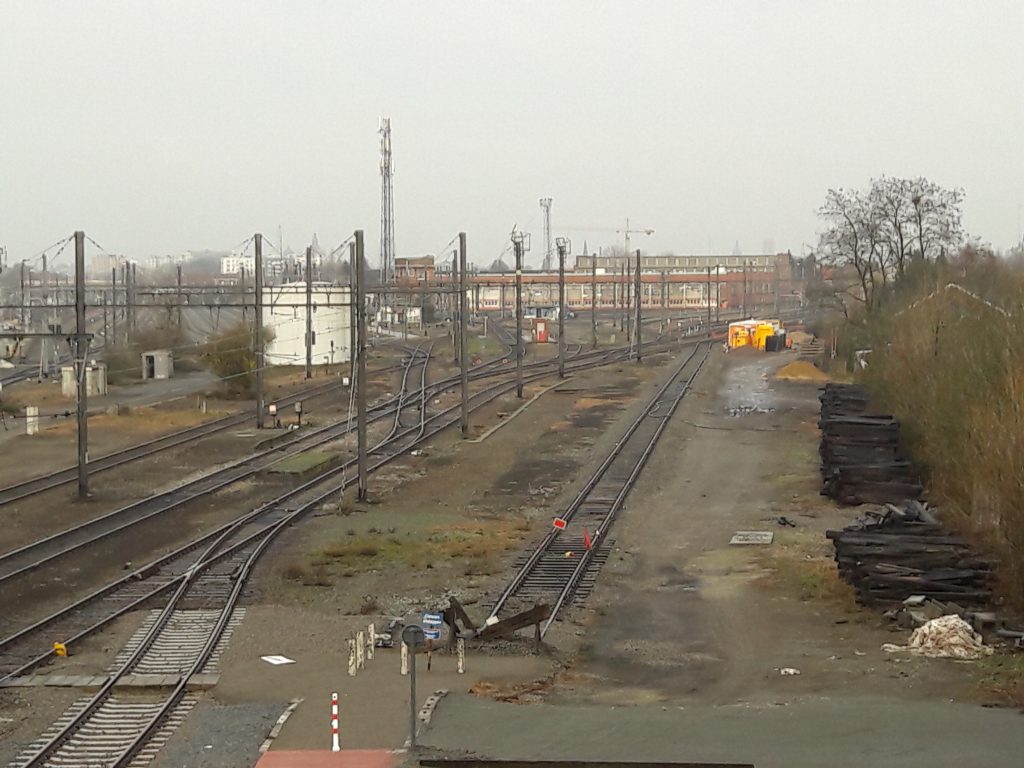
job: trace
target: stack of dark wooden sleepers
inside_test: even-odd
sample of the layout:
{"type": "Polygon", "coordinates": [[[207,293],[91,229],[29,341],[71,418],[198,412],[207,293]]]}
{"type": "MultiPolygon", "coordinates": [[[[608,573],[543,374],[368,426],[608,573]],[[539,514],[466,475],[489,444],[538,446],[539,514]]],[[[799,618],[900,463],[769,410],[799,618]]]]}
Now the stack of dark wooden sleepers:
{"type": "Polygon", "coordinates": [[[882,503],[921,498],[922,486],[910,463],[899,450],[900,430],[899,422],[891,416],[867,414],[867,396],[861,387],[854,385],[827,384],[820,395],[821,413],[819,424],[821,431],[820,455],[823,480],[822,494],[846,504],[882,503]]]}
{"type": "Polygon", "coordinates": [[[918,501],[908,501],[901,505],[886,504],[882,512],[871,512],[841,530],[829,530],[826,535],[833,542],[838,569],[842,577],[856,589],[858,601],[865,604],[900,603],[914,594],[967,607],[987,604],[991,597],[989,586],[993,565],[992,561],[974,555],[963,539],[945,532],[930,508],[918,501]]]}

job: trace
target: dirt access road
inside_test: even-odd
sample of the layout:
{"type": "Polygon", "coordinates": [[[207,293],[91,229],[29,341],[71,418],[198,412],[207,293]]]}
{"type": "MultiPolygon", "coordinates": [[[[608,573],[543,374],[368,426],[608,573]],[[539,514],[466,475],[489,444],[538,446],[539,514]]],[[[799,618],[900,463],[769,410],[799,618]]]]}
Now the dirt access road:
{"type": "Polygon", "coordinates": [[[435,748],[513,759],[688,759],[749,760],[758,765],[964,765],[1018,765],[1024,738],[1016,712],[978,707],[985,694],[979,682],[991,669],[985,664],[891,657],[880,650],[882,642],[905,642],[905,633],[894,634],[876,612],[859,609],[837,578],[823,531],[855,516],[818,496],[816,385],[772,381],[770,373],[790,357],[716,353],[692,393],[678,411],[612,533],[617,547],[588,603],[547,635],[566,663],[546,693],[530,696],[535,706],[511,706],[458,695],[442,702],[426,740],[435,748]],[[772,531],[775,543],[761,547],[729,546],[731,535],[740,530],[772,531]],[[796,529],[776,523],[780,515],[796,523],[796,529]],[[781,675],[783,668],[799,669],[800,674],[781,675]]]}

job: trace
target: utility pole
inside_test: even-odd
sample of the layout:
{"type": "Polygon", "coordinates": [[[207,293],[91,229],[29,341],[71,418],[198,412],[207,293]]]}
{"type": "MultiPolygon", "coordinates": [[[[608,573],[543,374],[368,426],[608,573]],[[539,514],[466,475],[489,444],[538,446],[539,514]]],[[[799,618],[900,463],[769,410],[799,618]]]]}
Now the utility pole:
{"type": "Polygon", "coordinates": [[[720,296],[721,288],[720,269],[720,265],[716,263],[716,295],[715,318],[716,326],[720,321],[720,311],[721,305],[720,296]]]}
{"type": "Polygon", "coordinates": [[[711,295],[711,268],[709,264],[707,267],[706,289],[707,295],[707,330],[710,334],[711,324],[711,304],[712,300],[711,295]]]}
{"type": "Polygon", "coordinates": [[[355,268],[356,259],[355,254],[355,243],[353,239],[349,244],[349,293],[350,315],[350,386],[354,386],[355,376],[354,368],[356,361],[357,339],[357,311],[355,291],[356,287],[355,268]]]}
{"type": "MultiPolygon", "coordinates": [[[[457,364],[460,362],[461,343],[460,341],[461,319],[455,315],[461,312],[462,303],[452,300],[450,304],[451,310],[451,321],[453,352],[453,362],[457,364]]],[[[452,289],[462,285],[462,281],[459,268],[459,259],[460,253],[457,251],[452,254],[452,289]]]]}
{"type": "Polygon", "coordinates": [[[183,270],[181,265],[177,265],[176,270],[176,284],[177,294],[176,298],[177,316],[177,326],[179,330],[182,328],[182,306],[183,302],[182,287],[183,270]]]}
{"type": "Polygon", "coordinates": [[[132,337],[136,336],[137,326],[137,313],[135,304],[137,285],[137,280],[136,263],[132,262],[130,265],[130,283],[131,299],[129,305],[131,320],[129,328],[132,337]]]}
{"type": "Polygon", "coordinates": [[[564,317],[566,308],[565,291],[565,259],[569,241],[563,237],[558,237],[556,242],[559,264],[559,305],[558,328],[558,346],[559,378],[565,378],[565,371],[564,367],[565,359],[564,317]]]}
{"type": "Polygon", "coordinates": [[[626,265],[629,259],[627,254],[619,270],[620,286],[619,294],[620,306],[620,330],[626,331],[626,315],[627,317],[626,303],[627,277],[626,265]]]}
{"type": "Polygon", "coordinates": [[[467,255],[466,232],[459,232],[459,299],[458,303],[459,311],[459,348],[461,405],[460,424],[463,437],[468,437],[469,433],[468,382],[467,349],[466,351],[467,283],[466,273],[467,265],[467,255]]]}
{"type": "Polygon", "coordinates": [[[524,246],[524,233],[513,230],[512,237],[515,255],[516,282],[515,287],[516,319],[516,345],[515,349],[516,359],[516,390],[518,399],[523,399],[522,363],[523,358],[522,323],[523,317],[522,294],[522,273],[524,246]]]}
{"type": "Polygon", "coordinates": [[[747,319],[747,264],[744,259],[743,268],[743,284],[742,282],[743,289],[742,298],[743,318],[747,319]]]}
{"type": "Polygon", "coordinates": [[[592,295],[591,312],[592,338],[592,348],[596,349],[598,343],[596,318],[597,298],[596,261],[596,256],[591,256],[591,291],[592,295]]]}
{"type": "Polygon", "coordinates": [[[365,359],[367,346],[366,339],[366,319],[364,295],[365,284],[364,263],[364,230],[356,230],[355,235],[355,250],[354,279],[356,292],[357,340],[355,353],[356,357],[357,429],[357,457],[358,471],[357,500],[361,502],[367,500],[367,458],[366,371],[365,359]]]}
{"type": "Polygon", "coordinates": [[[305,264],[305,306],[306,313],[305,332],[305,349],[306,353],[305,366],[305,379],[312,379],[312,351],[313,341],[312,318],[312,247],[307,245],[305,264]]]}
{"type": "Polygon", "coordinates": [[[20,264],[20,312],[19,310],[21,330],[27,330],[26,325],[26,278],[25,274],[26,268],[26,263],[23,259],[20,264]]]}
{"type": "Polygon", "coordinates": [[[641,284],[641,266],[640,251],[639,248],[636,252],[635,285],[635,292],[636,315],[635,324],[636,346],[636,357],[637,363],[641,363],[642,353],[642,307],[641,284]]]}
{"type": "MultiPolygon", "coordinates": [[[[255,378],[256,402],[256,429],[264,429],[264,377],[265,355],[263,324],[263,274],[262,253],[263,239],[261,233],[255,233],[254,238],[255,255],[254,260],[255,312],[254,324],[255,378]]],[[[178,283],[179,295],[181,288],[181,267],[178,266],[178,283]]],[[[179,327],[181,307],[179,298],[179,327]]]]}
{"type": "Polygon", "coordinates": [[[74,234],[75,252],[75,301],[76,325],[74,369],[77,377],[77,393],[76,404],[78,461],[77,474],[78,495],[81,500],[89,497],[88,476],[88,450],[87,361],[89,344],[87,340],[85,279],[84,232],[77,230],[74,234]]]}
{"type": "Polygon", "coordinates": [[[116,264],[111,270],[112,277],[111,300],[112,308],[111,306],[112,320],[111,335],[108,343],[115,346],[118,342],[117,333],[117,284],[116,280],[117,274],[116,264]]]}

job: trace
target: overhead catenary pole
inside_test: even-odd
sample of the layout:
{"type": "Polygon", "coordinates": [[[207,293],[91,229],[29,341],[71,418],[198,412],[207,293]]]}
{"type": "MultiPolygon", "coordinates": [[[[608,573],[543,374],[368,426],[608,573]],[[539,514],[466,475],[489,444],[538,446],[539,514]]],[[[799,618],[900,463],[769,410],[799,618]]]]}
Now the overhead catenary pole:
{"type": "Polygon", "coordinates": [[[711,289],[711,268],[709,264],[707,267],[706,289],[707,297],[707,330],[710,334],[710,328],[712,323],[711,314],[711,306],[712,302],[711,289]]]}
{"type": "Polygon", "coordinates": [[[468,382],[468,371],[466,342],[467,322],[467,244],[465,232],[459,232],[459,239],[459,342],[460,379],[461,401],[460,424],[463,437],[468,437],[469,433],[468,382]]]}
{"type": "Polygon", "coordinates": [[[523,359],[522,323],[523,319],[522,293],[523,240],[522,233],[514,233],[515,274],[516,336],[515,350],[516,360],[516,384],[517,398],[523,399],[522,365],[523,359]]]}
{"type": "MultiPolygon", "coordinates": [[[[255,233],[254,238],[254,275],[255,297],[254,335],[253,340],[255,355],[255,363],[256,425],[257,429],[264,429],[264,383],[265,349],[263,326],[263,274],[262,253],[263,239],[261,233],[255,233]]],[[[181,267],[178,266],[178,287],[180,296],[181,282],[181,267]]],[[[179,299],[178,311],[179,315],[179,328],[180,324],[181,303],[179,299]]]]}
{"type": "Polygon", "coordinates": [[[558,356],[559,378],[565,378],[565,356],[564,319],[566,307],[565,290],[565,261],[567,246],[567,241],[560,237],[557,241],[557,245],[559,276],[559,303],[558,326],[558,356]]]}
{"type": "Polygon", "coordinates": [[[312,247],[307,245],[305,263],[305,374],[304,379],[312,379],[312,353],[313,341],[312,318],[312,247]]]}
{"type": "Polygon", "coordinates": [[[591,256],[591,315],[592,337],[592,348],[596,349],[598,344],[596,315],[597,303],[596,256],[591,256]]]}
{"type": "Polygon", "coordinates": [[[176,270],[176,323],[179,330],[182,328],[182,311],[183,297],[182,292],[183,270],[182,265],[177,265],[176,270]]]}
{"type": "Polygon", "coordinates": [[[118,343],[117,332],[117,269],[115,265],[111,270],[112,277],[111,288],[111,311],[112,315],[111,322],[111,335],[108,343],[115,345],[118,343]]]}
{"type": "Polygon", "coordinates": [[[78,497],[84,499],[89,496],[88,475],[88,438],[87,370],[88,347],[86,317],[85,271],[84,241],[85,237],[84,231],[76,231],[74,235],[75,253],[75,300],[76,330],[74,350],[74,366],[77,382],[76,414],[77,422],[77,450],[78,456],[77,477],[78,497]]]}
{"type": "Polygon", "coordinates": [[[642,307],[641,284],[641,262],[640,251],[639,248],[636,252],[635,285],[634,297],[636,314],[635,321],[636,353],[636,360],[640,364],[642,356],[642,307]]]}
{"type": "Polygon", "coordinates": [[[357,310],[355,298],[355,264],[356,260],[355,255],[355,243],[354,240],[349,243],[349,292],[350,326],[350,386],[354,386],[357,342],[357,310]]]}
{"type": "Polygon", "coordinates": [[[355,257],[354,280],[356,291],[357,340],[355,352],[356,356],[357,446],[358,482],[357,501],[365,501],[367,497],[367,419],[366,408],[367,402],[366,379],[366,352],[367,348],[366,329],[366,312],[364,296],[365,284],[364,230],[355,230],[355,257]]]}
{"type": "MultiPolygon", "coordinates": [[[[459,336],[460,328],[460,319],[455,316],[460,310],[462,302],[458,303],[450,299],[450,316],[452,320],[451,326],[453,354],[453,362],[458,364],[460,360],[460,349],[461,349],[459,336]]],[[[455,251],[452,255],[452,289],[461,284],[461,278],[459,275],[459,252],[455,251]]]]}
{"type": "Polygon", "coordinates": [[[131,301],[130,306],[131,318],[130,331],[133,337],[137,332],[137,309],[135,305],[137,292],[137,279],[136,262],[130,263],[131,287],[131,301]]]}
{"type": "Polygon", "coordinates": [[[19,317],[22,330],[26,330],[26,274],[26,263],[23,259],[20,264],[20,308],[19,317]]]}

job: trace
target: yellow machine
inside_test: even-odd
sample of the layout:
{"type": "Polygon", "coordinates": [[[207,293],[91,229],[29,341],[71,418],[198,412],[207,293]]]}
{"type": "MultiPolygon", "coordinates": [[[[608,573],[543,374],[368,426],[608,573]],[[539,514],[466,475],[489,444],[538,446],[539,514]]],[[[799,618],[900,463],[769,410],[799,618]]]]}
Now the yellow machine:
{"type": "Polygon", "coordinates": [[[781,330],[781,322],[777,320],[760,320],[750,319],[730,323],[728,330],[728,345],[730,349],[749,346],[764,352],[766,339],[775,335],[781,330]]]}

